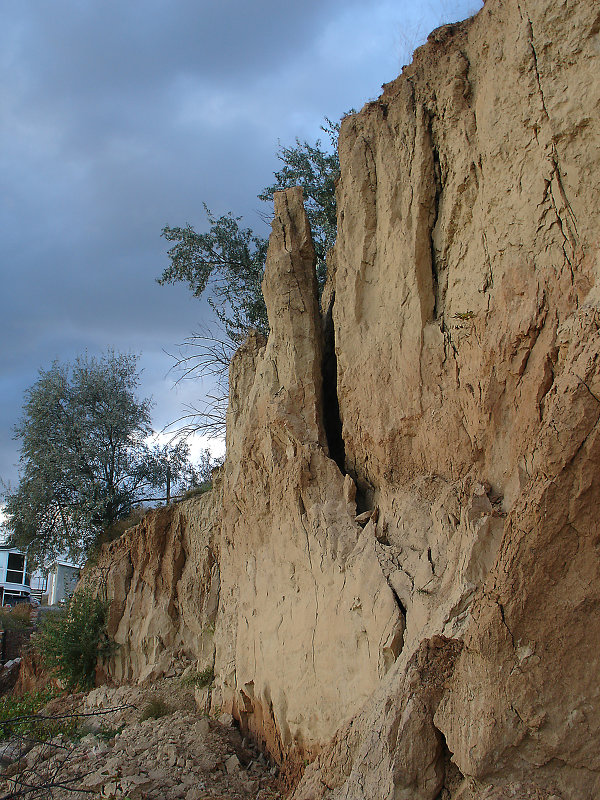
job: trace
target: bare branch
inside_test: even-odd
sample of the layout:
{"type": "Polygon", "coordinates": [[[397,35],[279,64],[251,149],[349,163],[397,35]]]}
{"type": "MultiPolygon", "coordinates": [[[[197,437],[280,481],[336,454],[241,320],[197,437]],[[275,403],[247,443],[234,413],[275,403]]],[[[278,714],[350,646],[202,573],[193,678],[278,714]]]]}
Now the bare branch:
{"type": "Polygon", "coordinates": [[[4,720],[0,720],[0,725],[6,725],[12,723],[35,719],[36,720],[59,720],[83,717],[94,717],[112,713],[131,708],[135,709],[138,708],[130,703],[125,705],[109,709],[99,710],[92,712],[74,712],[62,715],[49,715],[49,716],[38,714],[25,715],[4,720]]]}

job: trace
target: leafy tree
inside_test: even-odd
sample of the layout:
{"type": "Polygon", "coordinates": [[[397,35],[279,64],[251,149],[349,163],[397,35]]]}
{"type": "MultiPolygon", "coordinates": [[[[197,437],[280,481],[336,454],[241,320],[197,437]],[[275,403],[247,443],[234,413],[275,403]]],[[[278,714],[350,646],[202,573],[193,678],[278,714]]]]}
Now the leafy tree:
{"type": "MultiPolygon", "coordinates": [[[[209,301],[230,340],[238,345],[252,328],[268,335],[268,323],[261,286],[268,240],[240,224],[242,218],[229,213],[218,218],[204,205],[210,227],[207,233],[197,233],[192,226],[163,228],[162,237],[176,244],[167,252],[171,262],[157,282],[162,285],[184,281],[198,298],[209,290],[209,301]]],[[[317,258],[317,275],[322,289],[326,274],[325,259],[327,251],[334,243],[336,230],[335,183],[339,173],[339,160],[335,147],[340,124],[328,120],[322,128],[334,150],[323,149],[320,139],[313,144],[297,139],[294,147],[280,147],[278,157],[284,166],[274,174],[275,181],[257,196],[264,202],[272,201],[275,191],[299,185],[304,188],[307,212],[311,225],[317,258]]]]}
{"type": "Polygon", "coordinates": [[[107,625],[109,602],[92,591],[88,588],[82,588],[73,595],[63,609],[45,615],[42,627],[36,639],[36,646],[40,653],[46,666],[56,670],[71,691],[77,688],[88,689],[94,687],[97,660],[107,657],[114,650],[115,644],[107,635],[107,625]]]}
{"type": "Polygon", "coordinates": [[[208,300],[231,340],[239,343],[251,327],[268,332],[268,324],[265,305],[261,290],[261,284],[268,241],[251,230],[240,226],[241,217],[234,217],[231,212],[216,219],[205,203],[204,208],[210,225],[209,232],[200,234],[188,225],[184,228],[163,228],[162,235],[169,241],[177,243],[167,252],[172,262],[158,280],[159,284],[186,282],[196,297],[200,297],[211,283],[212,296],[208,300]]]}
{"type": "MultiPolygon", "coordinates": [[[[0,696],[0,742],[18,737],[22,739],[25,746],[33,740],[37,742],[44,742],[60,734],[71,736],[75,733],[76,727],[75,718],[60,718],[52,719],[47,715],[39,714],[46,705],[59,694],[61,690],[48,686],[44,688],[26,693],[16,698],[12,693],[0,696]]],[[[14,792],[7,796],[14,798],[14,792]]]]}
{"type": "Polygon", "coordinates": [[[30,558],[40,562],[68,551],[74,558],[86,553],[103,530],[128,513],[149,489],[164,486],[167,462],[175,481],[188,468],[188,449],[184,442],[172,448],[151,447],[145,442],[150,433],[150,399],[137,399],[136,392],[139,382],[135,356],[108,352],[99,358],[79,357],[74,364],[53,363],[50,369],[41,371],[39,379],[27,392],[21,421],[15,428],[17,438],[21,439],[20,458],[21,473],[17,490],[5,494],[6,529],[11,544],[27,551],[30,558]]]}
{"type": "Polygon", "coordinates": [[[258,196],[262,201],[273,201],[274,192],[299,185],[303,186],[306,212],[310,223],[315,248],[317,275],[319,286],[322,291],[326,277],[326,254],[335,242],[337,226],[335,186],[340,170],[337,143],[340,125],[326,118],[326,124],[320,128],[328,136],[332,151],[322,150],[320,139],[313,145],[296,138],[294,147],[281,147],[277,157],[284,163],[282,169],[274,173],[275,181],[271,186],[265,188],[258,196]]]}
{"type": "MultiPolygon", "coordinates": [[[[212,388],[200,405],[189,405],[182,416],[171,425],[184,435],[199,431],[209,436],[219,437],[224,434],[228,392],[228,367],[232,355],[252,328],[267,336],[269,329],[267,315],[261,287],[267,250],[268,239],[241,225],[241,217],[235,217],[231,212],[218,218],[204,205],[210,227],[207,233],[198,234],[190,224],[183,228],[165,226],[162,236],[175,245],[167,252],[171,262],[157,282],[162,285],[185,282],[197,298],[208,293],[208,300],[220,324],[191,335],[179,346],[179,353],[174,355],[174,369],[180,373],[179,380],[200,376],[209,379],[212,388]]],[[[304,189],[305,205],[311,226],[317,261],[316,265],[319,288],[323,288],[326,277],[326,255],[336,237],[336,213],[335,184],[340,171],[336,146],[340,125],[327,119],[321,129],[329,138],[329,148],[324,148],[319,139],[313,144],[296,139],[293,147],[280,147],[278,155],[283,167],[274,174],[275,181],[258,195],[260,201],[271,202],[275,191],[299,185],[304,189]]]]}

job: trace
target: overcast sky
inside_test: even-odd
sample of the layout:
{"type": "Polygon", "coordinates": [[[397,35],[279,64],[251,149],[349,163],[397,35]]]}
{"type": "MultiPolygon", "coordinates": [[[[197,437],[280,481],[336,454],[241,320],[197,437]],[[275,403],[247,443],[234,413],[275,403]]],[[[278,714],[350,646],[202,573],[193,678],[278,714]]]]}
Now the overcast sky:
{"type": "Polygon", "coordinates": [[[154,282],[167,264],[167,243],[159,237],[162,226],[190,223],[203,230],[203,201],[218,215],[233,209],[251,227],[262,228],[257,193],[272,180],[278,143],[292,144],[295,136],[314,141],[324,116],[334,119],[378,96],[381,84],[395,78],[413,50],[435,26],[469,16],[480,8],[481,0],[432,0],[422,3],[385,0],[253,0],[3,0],[0,33],[0,201],[0,478],[17,480],[18,445],[11,432],[19,417],[24,392],[55,359],[70,361],[80,353],[100,354],[107,346],[141,355],[142,395],[155,397],[153,420],[157,430],[180,415],[183,404],[199,399],[203,389],[196,382],[174,390],[168,354],[208,317],[208,309],[183,287],[160,287],[154,282]]]}

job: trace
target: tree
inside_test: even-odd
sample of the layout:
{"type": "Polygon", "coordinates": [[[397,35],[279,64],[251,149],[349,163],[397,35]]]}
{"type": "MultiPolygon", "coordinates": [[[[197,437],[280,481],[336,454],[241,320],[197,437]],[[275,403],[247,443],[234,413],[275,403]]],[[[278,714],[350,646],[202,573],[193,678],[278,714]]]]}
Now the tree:
{"type": "MultiPolygon", "coordinates": [[[[167,252],[171,262],[157,282],[162,285],[185,282],[197,298],[209,291],[208,300],[231,342],[238,345],[252,328],[268,335],[268,323],[261,285],[267,249],[268,239],[240,225],[242,218],[229,213],[218,218],[214,216],[205,203],[204,207],[210,227],[207,233],[197,233],[192,226],[163,228],[162,237],[176,244],[167,252]]],[[[335,183],[339,174],[339,160],[335,148],[340,125],[327,119],[322,129],[328,136],[334,150],[324,150],[319,139],[313,144],[297,139],[294,147],[280,147],[278,157],[283,164],[282,169],[274,174],[275,181],[257,196],[262,201],[271,202],[275,191],[299,185],[304,188],[306,207],[311,225],[317,259],[317,273],[320,289],[324,285],[326,274],[325,260],[327,251],[335,241],[336,223],[335,183]]]]}
{"type": "Polygon", "coordinates": [[[200,297],[206,290],[210,282],[212,294],[208,301],[233,342],[240,343],[252,327],[268,333],[268,322],[261,286],[268,241],[251,230],[240,226],[241,217],[234,217],[231,212],[217,219],[205,205],[205,210],[210,227],[209,232],[199,234],[189,224],[184,228],[164,227],[162,234],[168,241],[177,242],[168,252],[171,263],[158,280],[159,284],[186,282],[196,297],[200,297]]]}
{"type": "Polygon", "coordinates": [[[299,185],[303,186],[306,212],[310,223],[315,248],[317,276],[319,287],[322,292],[326,277],[326,256],[329,249],[334,245],[337,231],[337,213],[335,191],[335,186],[340,170],[337,143],[340,125],[326,118],[321,130],[328,136],[332,150],[328,151],[321,148],[321,141],[317,140],[313,146],[296,138],[294,147],[281,147],[277,157],[284,163],[282,169],[274,173],[275,181],[271,186],[267,187],[257,196],[264,202],[273,201],[274,192],[299,185]]]}
{"type": "MultiPolygon", "coordinates": [[[[228,403],[228,371],[230,362],[237,348],[237,344],[223,327],[218,324],[211,327],[207,326],[193,333],[180,344],[178,353],[169,353],[173,359],[172,371],[180,373],[176,383],[188,379],[194,379],[198,376],[209,379],[210,388],[199,401],[184,406],[182,414],[164,429],[173,431],[184,439],[200,431],[209,438],[223,438],[225,434],[225,422],[228,403]]],[[[265,308],[265,326],[267,325],[265,308]]]]}
{"type": "MultiPolygon", "coordinates": [[[[211,388],[204,402],[186,407],[183,415],[171,425],[185,436],[201,430],[205,435],[218,437],[224,434],[227,403],[228,366],[232,355],[252,328],[267,336],[269,329],[267,315],[261,285],[269,240],[240,225],[242,218],[229,213],[218,218],[204,205],[210,227],[208,232],[199,234],[190,226],[163,229],[162,236],[175,245],[167,252],[171,262],[157,282],[162,285],[184,281],[198,298],[206,293],[219,322],[217,328],[207,328],[186,338],[174,357],[174,369],[180,372],[179,380],[200,376],[210,380],[211,388]]],[[[279,147],[278,157],[284,166],[274,174],[275,181],[257,196],[261,201],[272,202],[275,191],[299,185],[304,189],[305,205],[311,226],[316,256],[317,279],[321,292],[326,278],[326,253],[334,244],[336,233],[336,209],[335,186],[339,173],[339,160],[336,148],[340,125],[327,119],[321,130],[328,136],[330,148],[324,149],[319,139],[313,144],[296,139],[294,147],[279,147]]]]}
{"type": "Polygon", "coordinates": [[[102,531],[127,514],[149,489],[164,486],[166,463],[169,467],[175,480],[188,468],[188,447],[183,441],[173,447],[149,447],[151,400],[135,397],[139,382],[136,356],[108,352],[99,358],[81,356],[72,364],[53,363],[27,392],[21,422],[15,426],[16,438],[20,439],[20,479],[16,491],[5,494],[6,529],[10,544],[27,551],[30,558],[40,562],[68,551],[74,558],[86,553],[102,531]]]}
{"type": "Polygon", "coordinates": [[[111,654],[115,648],[115,643],[109,637],[107,631],[108,610],[110,605],[105,594],[100,595],[85,586],[69,598],[65,607],[51,614],[46,615],[36,640],[36,647],[41,654],[45,666],[54,670],[72,692],[77,689],[88,690],[94,687],[97,663],[111,654]]]}

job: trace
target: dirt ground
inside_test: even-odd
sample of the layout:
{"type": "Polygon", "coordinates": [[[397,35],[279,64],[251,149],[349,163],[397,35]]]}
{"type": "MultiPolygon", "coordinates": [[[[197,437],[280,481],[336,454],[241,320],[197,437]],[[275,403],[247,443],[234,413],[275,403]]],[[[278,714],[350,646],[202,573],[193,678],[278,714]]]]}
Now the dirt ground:
{"type": "Polygon", "coordinates": [[[0,781],[0,800],[19,797],[28,800],[85,800],[103,798],[117,800],[204,800],[208,798],[239,800],[275,800],[281,798],[276,769],[250,743],[243,740],[228,714],[214,719],[197,710],[193,687],[179,676],[158,681],[150,687],[100,687],[87,694],[69,695],[53,700],[43,712],[55,716],[79,714],[79,732],[73,739],[62,734],[43,744],[16,738],[0,745],[0,760],[5,764],[0,781]]]}

